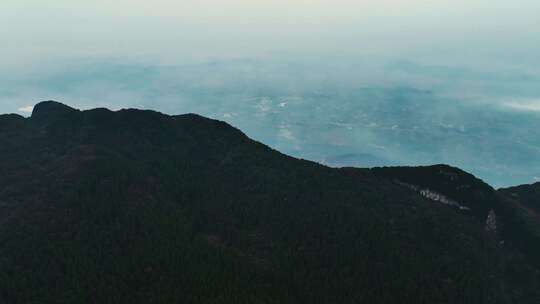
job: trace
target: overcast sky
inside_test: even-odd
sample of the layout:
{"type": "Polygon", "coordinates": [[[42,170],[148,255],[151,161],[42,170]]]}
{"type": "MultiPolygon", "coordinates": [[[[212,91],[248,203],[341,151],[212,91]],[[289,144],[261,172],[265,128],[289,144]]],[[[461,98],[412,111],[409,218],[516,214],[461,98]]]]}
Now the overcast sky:
{"type": "Polygon", "coordinates": [[[537,63],[536,55],[540,49],[540,1],[534,0],[509,1],[505,0],[247,0],[117,0],[113,1],[105,0],[2,0],[0,4],[0,36],[2,40],[0,51],[2,64],[18,68],[32,63],[78,57],[104,56],[142,59],[171,63],[220,58],[255,56],[267,56],[276,52],[295,53],[386,56],[400,54],[411,56],[421,56],[424,60],[515,65],[537,63]]]}

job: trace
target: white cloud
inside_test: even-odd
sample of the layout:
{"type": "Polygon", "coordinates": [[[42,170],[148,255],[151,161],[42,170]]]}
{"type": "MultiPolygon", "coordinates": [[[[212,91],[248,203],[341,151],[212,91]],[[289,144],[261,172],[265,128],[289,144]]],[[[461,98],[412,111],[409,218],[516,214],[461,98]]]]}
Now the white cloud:
{"type": "Polygon", "coordinates": [[[287,140],[292,141],[296,141],[296,138],[293,133],[289,128],[288,130],[288,126],[281,125],[280,127],[279,125],[279,131],[278,136],[287,140]]]}
{"type": "Polygon", "coordinates": [[[26,113],[32,113],[34,107],[32,106],[24,106],[26,107],[22,107],[18,109],[18,111],[26,113]]]}
{"type": "Polygon", "coordinates": [[[520,102],[512,102],[504,104],[506,105],[506,106],[516,110],[525,111],[529,111],[540,112],[540,99],[536,100],[520,102]]]}

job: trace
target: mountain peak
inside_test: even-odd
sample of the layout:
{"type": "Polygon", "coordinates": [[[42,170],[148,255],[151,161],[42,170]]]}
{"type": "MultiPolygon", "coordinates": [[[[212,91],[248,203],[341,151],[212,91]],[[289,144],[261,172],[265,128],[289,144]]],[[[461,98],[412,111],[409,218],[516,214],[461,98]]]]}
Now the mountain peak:
{"type": "Polygon", "coordinates": [[[44,101],[35,105],[31,117],[34,119],[49,119],[58,117],[70,113],[79,111],[59,102],[53,101],[44,101]]]}

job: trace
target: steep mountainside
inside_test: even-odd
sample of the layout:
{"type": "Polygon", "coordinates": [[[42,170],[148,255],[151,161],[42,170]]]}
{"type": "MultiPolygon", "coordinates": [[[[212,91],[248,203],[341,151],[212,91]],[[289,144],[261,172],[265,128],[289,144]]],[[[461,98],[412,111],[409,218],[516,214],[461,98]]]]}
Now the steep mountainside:
{"type": "Polygon", "coordinates": [[[539,303],[540,276],[531,241],[538,240],[534,224],[520,225],[517,203],[461,170],[446,166],[417,168],[335,169],[284,155],[248,138],[240,131],[224,123],[192,114],[171,116],[151,111],[125,110],[114,112],[104,109],[79,111],[55,102],[43,102],[36,106],[30,119],[15,115],[0,115],[0,302],[11,303],[539,303]],[[485,223],[492,210],[495,215],[485,223]]]}
{"type": "Polygon", "coordinates": [[[514,214],[514,223],[519,225],[522,229],[526,230],[526,233],[515,233],[513,238],[517,241],[520,241],[527,250],[522,251],[531,254],[531,262],[540,267],[540,187],[540,183],[529,185],[524,185],[497,190],[499,194],[504,200],[506,206],[512,206],[512,210],[514,214]]]}
{"type": "Polygon", "coordinates": [[[521,202],[524,206],[528,208],[535,213],[540,213],[540,182],[534,184],[528,185],[523,185],[509,188],[499,189],[499,193],[500,192],[508,196],[521,202]]]}

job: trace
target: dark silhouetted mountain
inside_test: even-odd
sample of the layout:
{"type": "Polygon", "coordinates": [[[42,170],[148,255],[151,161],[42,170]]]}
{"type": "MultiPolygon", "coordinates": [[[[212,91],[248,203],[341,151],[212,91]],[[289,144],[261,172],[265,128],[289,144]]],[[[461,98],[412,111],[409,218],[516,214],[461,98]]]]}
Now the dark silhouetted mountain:
{"type": "Polygon", "coordinates": [[[517,200],[522,203],[525,207],[529,208],[536,213],[540,213],[540,182],[534,184],[528,185],[524,185],[502,189],[499,189],[499,191],[512,198],[517,200]]]}
{"type": "Polygon", "coordinates": [[[37,104],[30,119],[14,115],[0,115],[0,302],[5,303],[539,303],[538,226],[522,213],[521,206],[531,204],[498,191],[467,173],[448,165],[413,168],[337,169],[287,156],[249,138],[228,124],[192,114],[170,116],[155,112],[129,109],[113,112],[106,109],[79,111],[55,102],[37,104]]]}
{"type": "Polygon", "coordinates": [[[45,121],[49,122],[66,117],[68,114],[77,112],[77,110],[63,104],[57,102],[51,101],[45,101],[38,104],[33,108],[32,115],[32,119],[35,121],[45,121]]]}
{"type": "Polygon", "coordinates": [[[420,189],[429,189],[447,195],[469,209],[467,213],[475,215],[480,219],[485,218],[490,209],[497,208],[496,202],[498,202],[496,191],[490,186],[472,175],[459,169],[445,165],[436,165],[432,166],[412,167],[392,167],[374,168],[372,171],[381,176],[417,186],[420,189]]]}

